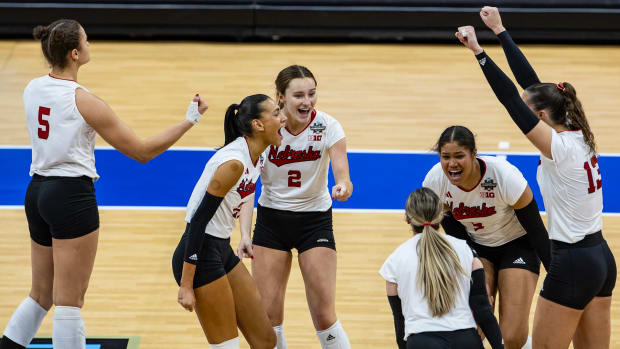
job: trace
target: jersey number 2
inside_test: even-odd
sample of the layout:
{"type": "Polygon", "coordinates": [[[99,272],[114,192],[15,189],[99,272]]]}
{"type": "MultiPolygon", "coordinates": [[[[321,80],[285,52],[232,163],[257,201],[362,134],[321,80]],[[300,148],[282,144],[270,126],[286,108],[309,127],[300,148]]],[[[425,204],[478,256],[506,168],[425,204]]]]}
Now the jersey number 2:
{"type": "Polygon", "coordinates": [[[291,170],[289,171],[288,172],[288,186],[291,187],[301,187],[301,172],[297,170],[291,170]]]}
{"type": "Polygon", "coordinates": [[[598,161],[596,156],[594,154],[590,160],[590,163],[588,161],[584,162],[584,169],[586,170],[589,184],[588,191],[589,194],[594,193],[597,189],[601,189],[602,185],[602,181],[600,177],[600,167],[598,167],[598,161]],[[592,171],[592,169],[596,169],[599,176],[599,177],[596,181],[596,188],[595,186],[592,171]],[[590,165],[591,162],[592,166],[591,168],[590,165]]]}
{"type": "Polygon", "coordinates": [[[42,139],[47,139],[49,136],[50,129],[49,128],[49,123],[48,119],[43,118],[44,115],[49,117],[50,113],[50,108],[40,106],[38,112],[38,120],[39,124],[38,131],[38,137],[42,139]]]}

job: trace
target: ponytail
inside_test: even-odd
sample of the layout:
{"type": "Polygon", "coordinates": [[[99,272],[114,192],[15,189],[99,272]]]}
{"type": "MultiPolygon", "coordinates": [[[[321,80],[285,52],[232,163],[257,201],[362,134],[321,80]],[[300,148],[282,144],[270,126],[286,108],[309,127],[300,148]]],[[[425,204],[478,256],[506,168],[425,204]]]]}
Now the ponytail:
{"type": "Polygon", "coordinates": [[[238,119],[237,117],[239,106],[238,104],[231,104],[228,108],[225,114],[224,125],[225,141],[224,146],[226,146],[237,138],[243,135],[240,131],[236,123],[238,119]]]}
{"type": "Polygon", "coordinates": [[[576,91],[573,85],[567,82],[563,82],[562,85],[564,89],[560,91],[564,97],[564,106],[566,111],[567,121],[567,126],[572,129],[576,130],[581,129],[585,142],[594,155],[596,152],[596,145],[593,134],[590,128],[581,103],[577,96],[576,91]]]}
{"type": "Polygon", "coordinates": [[[575,88],[569,82],[562,82],[557,84],[549,83],[540,83],[532,85],[526,89],[529,104],[533,105],[535,111],[547,110],[552,121],[556,124],[563,125],[571,130],[581,130],[584,137],[584,141],[592,153],[596,153],[596,146],[593,133],[590,128],[581,103],[577,97],[575,88]]]}
{"type": "Polygon", "coordinates": [[[244,136],[251,136],[252,132],[252,120],[260,118],[263,111],[262,102],[271,98],[263,94],[256,94],[245,97],[240,104],[232,104],[228,107],[225,115],[224,124],[225,142],[222,148],[232,142],[239,137],[244,136]]]}
{"type": "Polygon", "coordinates": [[[424,296],[427,300],[432,317],[440,317],[449,312],[456,305],[456,295],[460,288],[459,283],[459,276],[466,274],[454,249],[444,236],[438,232],[439,225],[443,217],[443,206],[438,197],[430,188],[420,188],[411,193],[406,204],[406,216],[415,233],[422,234],[417,246],[418,262],[418,287],[424,291],[424,296]]]}

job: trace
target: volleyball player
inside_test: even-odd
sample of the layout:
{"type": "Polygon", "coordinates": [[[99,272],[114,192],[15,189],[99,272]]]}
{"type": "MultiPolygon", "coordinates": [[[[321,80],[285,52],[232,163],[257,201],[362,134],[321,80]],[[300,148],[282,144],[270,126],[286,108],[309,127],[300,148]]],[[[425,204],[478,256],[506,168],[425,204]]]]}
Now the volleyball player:
{"type": "Polygon", "coordinates": [[[111,145],[129,157],[144,163],[159,155],[172,145],[199,120],[208,106],[198,96],[190,103],[185,120],[156,135],[144,140],[140,139],[124,122],[120,120],[106,103],[77,82],[79,68],[90,61],[90,57],[86,33],[77,21],[62,19],[45,26],[37,26],[33,32],[35,39],[40,40],[44,56],[51,67],[51,72],[30,82],[23,93],[27,125],[32,146],[31,181],[26,192],[25,207],[31,240],[32,286],[28,297],[18,306],[8,323],[0,343],[2,349],[25,348],[31,341],[52,304],[55,305],[52,336],[54,348],[72,349],[85,347],[85,329],[81,312],[96,253],[99,233],[99,217],[93,182],[99,178],[95,167],[94,148],[97,133],[111,145]]]}
{"type": "Polygon", "coordinates": [[[484,266],[488,289],[495,302],[495,295],[499,293],[499,313],[500,325],[507,348],[521,349],[528,340],[528,322],[531,304],[539,275],[540,261],[536,250],[548,266],[550,253],[548,236],[529,185],[519,170],[505,160],[490,156],[477,156],[474,134],[464,126],[452,126],[443,131],[435,147],[440,156],[440,162],[429,171],[422,184],[438,194],[448,212],[442,223],[447,233],[457,237],[466,239],[478,254],[484,266]],[[528,236],[535,236],[541,242],[533,246],[528,236]]]}
{"type": "Polygon", "coordinates": [[[242,331],[251,348],[264,349],[273,349],[276,344],[276,337],[262,304],[259,293],[253,279],[230,247],[230,238],[235,219],[241,215],[241,220],[252,219],[256,182],[265,163],[264,151],[269,145],[280,146],[282,139],[280,130],[286,120],[273,100],[264,94],[247,96],[240,104],[230,105],[225,116],[225,143],[206,164],[203,172],[192,193],[187,207],[186,230],[174,253],[172,264],[175,278],[179,286],[178,301],[187,311],[195,310],[211,348],[239,349],[238,328],[242,331]]]}
{"type": "Polygon", "coordinates": [[[306,288],[306,296],[316,333],[322,348],[346,349],[350,348],[349,340],[335,313],[336,251],[332,222],[332,199],[344,201],[350,197],[353,187],[349,177],[345,135],[339,122],[329,115],[315,109],[317,98],[317,84],[313,75],[306,67],[294,65],[281,70],[276,79],[276,85],[278,102],[287,119],[281,146],[272,145],[266,152],[267,157],[262,176],[262,192],[258,202],[257,217],[253,239],[249,238],[251,221],[241,225],[242,238],[238,250],[239,256],[252,256],[252,274],[256,281],[267,313],[278,338],[278,349],[287,348],[283,331],[284,299],[292,261],[292,249],[297,248],[299,264],[306,288]],[[330,159],[335,180],[330,194],[327,187],[327,176],[330,159]]]}
{"type": "Polygon", "coordinates": [[[426,348],[431,349],[483,349],[481,339],[476,330],[476,322],[480,326],[494,349],[503,348],[501,332],[489,301],[485,285],[485,274],[482,263],[474,255],[465,241],[442,234],[438,230],[444,214],[443,202],[431,188],[421,188],[411,192],[405,207],[407,223],[412,227],[414,236],[399,246],[387,259],[380,270],[380,274],[385,278],[388,297],[394,315],[397,340],[400,349],[426,348]]]}
{"type": "Polygon", "coordinates": [[[616,280],[616,262],[602,234],[602,182],[594,137],[574,87],[569,82],[553,83],[541,83],[526,58],[513,41],[503,26],[497,8],[484,7],[480,14],[484,22],[498,35],[511,68],[524,92],[521,97],[512,82],[485,53],[478,43],[472,26],[460,27],[455,36],[474,53],[490,86],[513,120],[530,141],[541,153],[537,176],[548,218],[552,250],[551,264],[543,284],[535,313],[533,329],[533,347],[538,348],[568,348],[571,339],[575,348],[609,348],[611,326],[610,321],[611,296],[616,280]]]}

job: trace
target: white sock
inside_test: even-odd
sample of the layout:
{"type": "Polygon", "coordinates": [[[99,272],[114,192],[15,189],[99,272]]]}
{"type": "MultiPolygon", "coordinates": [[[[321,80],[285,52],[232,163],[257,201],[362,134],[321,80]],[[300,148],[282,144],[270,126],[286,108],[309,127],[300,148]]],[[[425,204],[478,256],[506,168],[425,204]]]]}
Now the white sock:
{"type": "Polygon", "coordinates": [[[316,332],[318,338],[320,342],[323,349],[351,349],[350,343],[348,338],[342,326],[338,320],[331,326],[331,327],[325,330],[316,332]]]}
{"type": "Polygon", "coordinates": [[[85,349],[85,327],[81,315],[80,308],[67,306],[56,306],[54,312],[53,326],[52,333],[52,338],[54,349],[85,349]]]}
{"type": "Polygon", "coordinates": [[[14,312],[5,329],[4,335],[16,343],[25,347],[29,345],[39,328],[43,319],[48,312],[30,297],[26,297],[21,303],[14,312]]]}
{"type": "Polygon", "coordinates": [[[218,344],[210,344],[210,348],[213,349],[239,349],[240,347],[239,342],[239,338],[237,337],[235,338],[234,338],[218,344]]]}
{"type": "Polygon", "coordinates": [[[283,329],[283,324],[279,324],[281,325],[274,326],[273,328],[277,338],[277,344],[275,348],[273,349],[287,349],[287,346],[285,337],[283,329]]]}
{"type": "Polygon", "coordinates": [[[532,349],[532,339],[529,335],[527,339],[527,340],[523,347],[521,348],[524,349],[532,349]]]}

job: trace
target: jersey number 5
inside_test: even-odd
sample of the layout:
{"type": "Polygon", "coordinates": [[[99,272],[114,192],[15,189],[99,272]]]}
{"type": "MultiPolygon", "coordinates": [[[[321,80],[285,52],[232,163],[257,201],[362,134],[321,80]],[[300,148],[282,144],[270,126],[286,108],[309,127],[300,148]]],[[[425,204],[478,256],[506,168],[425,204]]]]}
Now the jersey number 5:
{"type": "Polygon", "coordinates": [[[598,167],[598,161],[595,155],[590,159],[590,162],[584,162],[584,169],[586,170],[589,184],[588,191],[589,194],[594,193],[597,189],[601,189],[602,185],[602,181],[600,177],[600,167],[598,167]],[[595,186],[592,171],[592,169],[596,169],[598,174],[599,178],[596,179],[596,188],[595,186]],[[591,162],[592,167],[589,166],[591,162]]]}
{"type": "Polygon", "coordinates": [[[44,115],[49,117],[50,113],[50,108],[40,106],[38,112],[38,120],[39,124],[38,131],[38,137],[42,139],[47,139],[49,136],[49,123],[48,119],[43,118],[44,115]]]}
{"type": "Polygon", "coordinates": [[[289,171],[288,172],[288,186],[291,187],[301,187],[301,172],[297,170],[291,170],[289,171]]]}

